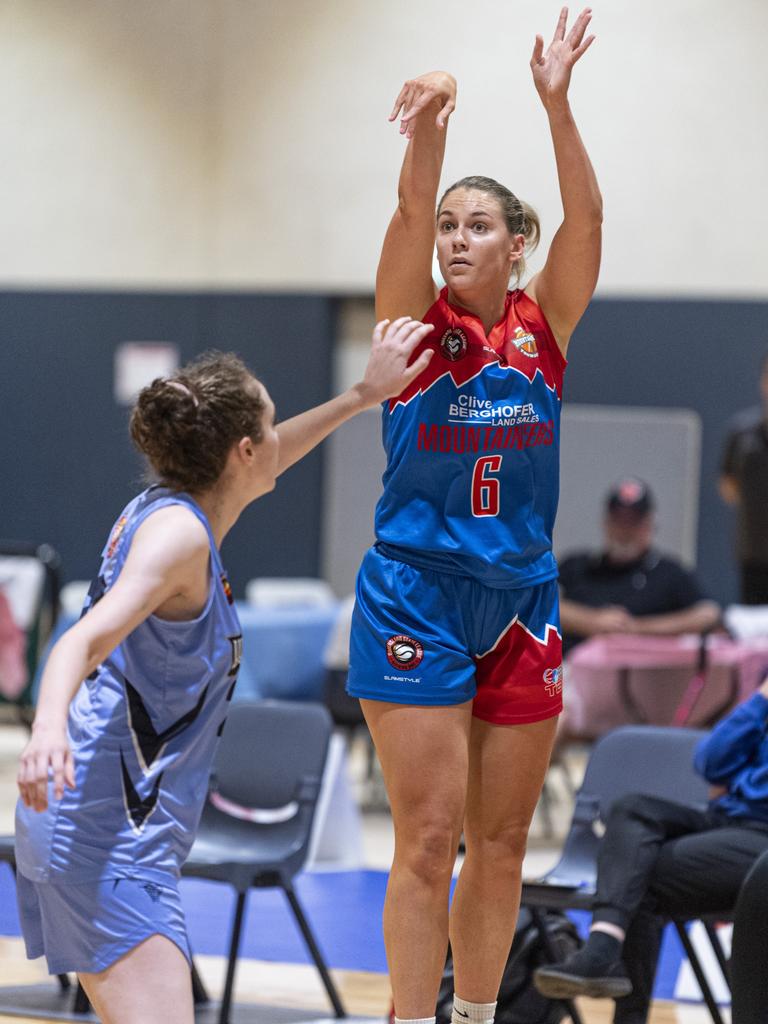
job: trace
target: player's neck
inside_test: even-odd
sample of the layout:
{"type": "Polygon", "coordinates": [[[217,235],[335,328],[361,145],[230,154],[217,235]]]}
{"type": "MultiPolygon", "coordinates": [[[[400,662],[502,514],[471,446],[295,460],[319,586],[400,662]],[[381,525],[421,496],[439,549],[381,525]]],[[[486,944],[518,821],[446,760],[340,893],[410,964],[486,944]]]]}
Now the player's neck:
{"type": "Polygon", "coordinates": [[[448,287],[448,300],[450,304],[460,307],[476,317],[482,324],[485,334],[489,334],[492,328],[504,315],[506,303],[506,290],[500,294],[495,288],[493,294],[479,294],[475,292],[455,291],[448,287]]]}
{"type": "Polygon", "coordinates": [[[237,521],[243,509],[243,502],[236,499],[232,494],[219,490],[214,489],[193,496],[205,515],[211,529],[217,548],[221,548],[222,543],[227,534],[237,521]]]}

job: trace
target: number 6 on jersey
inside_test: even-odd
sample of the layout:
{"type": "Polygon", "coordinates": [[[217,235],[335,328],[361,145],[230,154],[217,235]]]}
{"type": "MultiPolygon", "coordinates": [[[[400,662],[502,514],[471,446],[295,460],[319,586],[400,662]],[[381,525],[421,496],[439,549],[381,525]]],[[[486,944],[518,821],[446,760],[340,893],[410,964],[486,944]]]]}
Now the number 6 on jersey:
{"type": "Polygon", "coordinates": [[[474,517],[491,516],[498,516],[500,507],[500,481],[494,476],[489,475],[500,471],[503,455],[493,455],[480,457],[475,464],[472,479],[472,513],[474,517]]]}

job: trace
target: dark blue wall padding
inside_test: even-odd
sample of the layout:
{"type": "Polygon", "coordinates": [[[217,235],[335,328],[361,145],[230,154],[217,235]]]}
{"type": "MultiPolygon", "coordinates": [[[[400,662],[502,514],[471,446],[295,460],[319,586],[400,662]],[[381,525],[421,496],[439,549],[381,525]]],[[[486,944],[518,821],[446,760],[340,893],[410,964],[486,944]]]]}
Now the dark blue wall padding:
{"type": "MultiPolygon", "coordinates": [[[[0,536],[52,543],[63,556],[64,579],[90,578],[97,569],[99,552],[110,527],[125,502],[144,485],[142,462],[132,449],[127,432],[128,409],[117,405],[113,396],[113,359],[116,346],[125,341],[171,341],[179,345],[183,362],[209,347],[237,351],[269,388],[282,419],[330,398],[332,349],[335,330],[333,300],[303,295],[29,292],[0,292],[0,341],[2,356],[0,407],[3,441],[0,451],[0,536]]],[[[316,575],[320,565],[322,458],[317,451],[283,475],[276,490],[247,510],[224,544],[223,554],[237,594],[247,579],[259,575],[316,575]]]]}
{"type": "Polygon", "coordinates": [[[712,596],[726,604],[738,597],[733,551],[734,517],[717,495],[717,479],[723,441],[730,417],[740,409],[759,404],[758,381],[761,360],[768,352],[768,302],[736,301],[596,299],[589,307],[573,338],[569,352],[570,361],[565,380],[565,401],[621,406],[681,407],[694,410],[701,416],[703,427],[698,543],[698,567],[702,581],[712,596]]]}

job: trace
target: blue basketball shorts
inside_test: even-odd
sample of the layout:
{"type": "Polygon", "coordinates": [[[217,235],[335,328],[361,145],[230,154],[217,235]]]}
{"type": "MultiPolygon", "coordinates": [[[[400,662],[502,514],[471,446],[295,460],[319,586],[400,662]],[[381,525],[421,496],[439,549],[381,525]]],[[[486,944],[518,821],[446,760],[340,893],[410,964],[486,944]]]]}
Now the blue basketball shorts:
{"type": "Polygon", "coordinates": [[[73,972],[97,973],[104,970],[139,944],[154,935],[161,934],[176,944],[191,964],[191,956],[177,882],[169,876],[167,884],[132,878],[117,878],[82,883],[32,882],[19,872],[17,876],[17,896],[22,930],[29,960],[45,955],[50,974],[73,972]]]}
{"type": "Polygon", "coordinates": [[[374,547],[365,554],[358,577],[352,625],[348,693],[354,697],[412,705],[445,706],[473,701],[473,715],[495,724],[524,724],[557,716],[562,709],[562,643],[559,627],[558,581],[551,580],[523,589],[490,588],[471,578],[419,568],[388,558],[374,547]]]}

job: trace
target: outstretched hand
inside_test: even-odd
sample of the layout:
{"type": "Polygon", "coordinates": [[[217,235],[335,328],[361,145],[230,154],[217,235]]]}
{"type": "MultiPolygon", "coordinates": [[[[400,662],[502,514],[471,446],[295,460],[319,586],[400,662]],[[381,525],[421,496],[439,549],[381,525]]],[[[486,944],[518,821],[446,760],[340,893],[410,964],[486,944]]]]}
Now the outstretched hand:
{"type": "Polygon", "coordinates": [[[439,101],[440,109],[436,116],[435,122],[437,129],[444,130],[451,113],[455,110],[456,92],[456,79],[447,72],[434,71],[404,82],[388,120],[393,121],[400,115],[400,133],[412,139],[415,129],[415,118],[433,102],[439,101]]]}
{"type": "Polygon", "coordinates": [[[70,788],[75,787],[74,760],[68,743],[65,729],[35,728],[20,757],[17,779],[18,786],[22,800],[25,805],[37,811],[45,811],[48,801],[48,792],[49,770],[52,776],[55,797],[58,801],[63,795],[65,785],[70,788]]]}
{"type": "Polygon", "coordinates": [[[373,332],[372,347],[363,380],[360,386],[365,396],[366,404],[375,405],[400,394],[428,365],[434,353],[434,349],[425,349],[411,365],[410,360],[416,348],[433,328],[432,324],[426,324],[408,317],[402,317],[392,322],[385,320],[378,323],[373,332]]]}
{"type": "Polygon", "coordinates": [[[553,38],[545,53],[543,37],[537,34],[530,64],[536,89],[546,108],[552,101],[562,101],[567,95],[572,69],[594,40],[595,35],[584,36],[592,16],[590,7],[583,10],[566,36],[568,8],[563,6],[553,38]]]}

